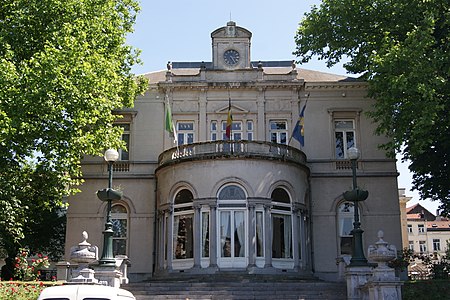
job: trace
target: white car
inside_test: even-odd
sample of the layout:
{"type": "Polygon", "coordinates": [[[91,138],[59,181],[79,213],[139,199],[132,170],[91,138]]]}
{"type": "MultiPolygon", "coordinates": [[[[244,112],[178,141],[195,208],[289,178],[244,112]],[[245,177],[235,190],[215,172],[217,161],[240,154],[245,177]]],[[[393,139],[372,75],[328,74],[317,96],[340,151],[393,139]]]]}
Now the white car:
{"type": "Polygon", "coordinates": [[[65,285],[49,287],[44,289],[39,296],[38,300],[134,300],[136,299],[131,292],[123,289],[106,286],[98,285],[78,284],[72,285],[68,284],[70,285],[65,285]]]}

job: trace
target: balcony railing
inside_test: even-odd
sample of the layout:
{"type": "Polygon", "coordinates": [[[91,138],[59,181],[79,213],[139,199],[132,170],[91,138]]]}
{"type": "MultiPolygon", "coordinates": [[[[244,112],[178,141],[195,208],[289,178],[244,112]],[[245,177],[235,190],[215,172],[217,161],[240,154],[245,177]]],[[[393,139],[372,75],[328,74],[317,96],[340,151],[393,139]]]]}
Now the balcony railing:
{"type": "Polygon", "coordinates": [[[273,159],[287,161],[302,164],[306,164],[306,157],[304,153],[298,149],[286,145],[257,141],[222,141],[216,141],[196,143],[183,145],[166,150],[159,156],[158,165],[161,166],[186,160],[207,159],[211,159],[223,157],[239,157],[273,159]]]}

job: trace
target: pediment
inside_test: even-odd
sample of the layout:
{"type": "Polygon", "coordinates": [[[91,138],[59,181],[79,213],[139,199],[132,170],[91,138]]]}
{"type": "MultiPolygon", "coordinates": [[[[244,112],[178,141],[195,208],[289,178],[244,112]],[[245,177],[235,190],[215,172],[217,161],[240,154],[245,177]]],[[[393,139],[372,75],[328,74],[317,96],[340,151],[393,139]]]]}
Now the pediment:
{"type": "MultiPolygon", "coordinates": [[[[247,110],[239,106],[233,104],[232,103],[231,108],[232,113],[249,113],[249,110],[247,110]]],[[[229,106],[227,105],[215,111],[215,113],[227,113],[229,108],[229,106]]]]}

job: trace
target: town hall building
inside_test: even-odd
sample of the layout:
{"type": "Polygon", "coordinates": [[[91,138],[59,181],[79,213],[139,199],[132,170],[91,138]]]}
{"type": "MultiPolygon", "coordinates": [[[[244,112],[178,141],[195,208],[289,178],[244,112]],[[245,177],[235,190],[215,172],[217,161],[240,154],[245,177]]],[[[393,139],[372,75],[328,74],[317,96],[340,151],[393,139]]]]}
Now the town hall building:
{"type": "MultiPolygon", "coordinates": [[[[130,258],[129,279],[135,281],[176,273],[188,276],[235,271],[253,274],[295,274],[316,277],[327,280],[341,280],[351,252],[354,205],[343,198],[343,193],[352,188],[352,171],[347,152],[350,147],[357,147],[361,154],[357,162],[358,185],[369,192],[368,200],[358,203],[365,250],[377,240],[377,231],[383,230],[388,241],[401,249],[401,232],[396,163],[376,146],[388,140],[374,134],[376,124],[365,115],[376,102],[367,96],[367,83],[356,79],[299,68],[291,61],[251,61],[251,32],[231,22],[212,32],[212,61],[188,62],[169,62],[164,70],[144,74],[149,80],[148,91],[136,100],[134,108],[117,111],[122,117],[116,121],[124,130],[122,137],[128,148],[119,150],[119,159],[113,166],[113,187],[123,193],[122,199],[112,202],[113,238],[113,255],[125,255],[130,258]]],[[[102,232],[108,206],[97,198],[96,191],[103,189],[108,185],[107,163],[100,157],[86,157],[82,163],[84,182],[79,193],[69,198],[66,246],[66,258],[70,255],[70,247],[77,244],[83,231],[87,231],[91,243],[102,247],[102,232]]]]}

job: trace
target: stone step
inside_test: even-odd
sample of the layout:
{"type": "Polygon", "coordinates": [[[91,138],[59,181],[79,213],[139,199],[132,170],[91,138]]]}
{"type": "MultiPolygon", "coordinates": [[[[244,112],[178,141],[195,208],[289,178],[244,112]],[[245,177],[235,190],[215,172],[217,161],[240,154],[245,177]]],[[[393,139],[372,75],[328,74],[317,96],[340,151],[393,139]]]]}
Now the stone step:
{"type": "Polygon", "coordinates": [[[293,278],[262,277],[260,276],[248,278],[248,276],[239,277],[231,277],[224,280],[224,276],[210,276],[207,280],[203,281],[199,278],[186,278],[182,279],[178,278],[154,279],[146,282],[136,283],[131,283],[122,287],[129,290],[135,295],[137,300],[164,299],[181,299],[185,300],[204,299],[253,299],[270,300],[274,299],[281,300],[299,299],[306,300],[342,300],[346,299],[346,287],[344,282],[325,282],[317,280],[300,280],[293,278]]]}

